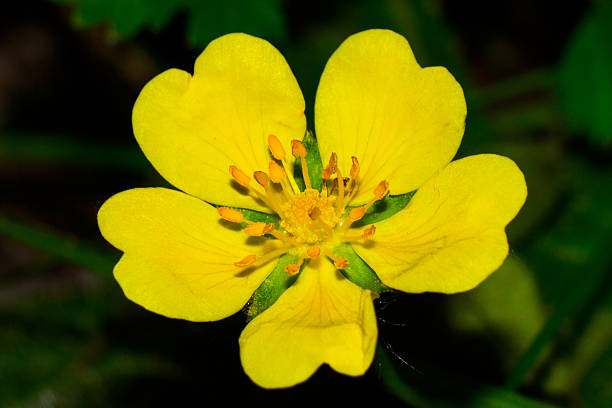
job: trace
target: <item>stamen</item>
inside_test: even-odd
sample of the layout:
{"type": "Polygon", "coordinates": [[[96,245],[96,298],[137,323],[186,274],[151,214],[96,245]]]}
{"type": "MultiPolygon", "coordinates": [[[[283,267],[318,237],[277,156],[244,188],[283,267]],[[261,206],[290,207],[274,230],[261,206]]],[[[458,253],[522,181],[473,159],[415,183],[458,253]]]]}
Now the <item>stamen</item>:
{"type": "Polygon", "coordinates": [[[350,171],[350,175],[351,179],[356,180],[358,177],[360,169],[359,163],[356,157],[352,155],[351,159],[352,161],[352,165],[350,171]]]}
{"type": "Polygon", "coordinates": [[[389,183],[385,180],[378,184],[373,193],[375,197],[366,204],[366,205],[352,209],[349,214],[349,222],[345,223],[341,228],[345,229],[349,228],[352,223],[361,219],[365,214],[368,209],[377,201],[385,197],[388,192],[389,183]]]}
{"type": "Polygon", "coordinates": [[[375,188],[374,192],[375,200],[379,200],[383,198],[387,193],[388,191],[389,183],[385,180],[384,180],[379,183],[379,185],[375,188]]]}
{"type": "Polygon", "coordinates": [[[285,159],[286,153],[280,141],[275,135],[271,134],[268,137],[268,144],[271,152],[274,158],[281,161],[285,159]]]}
{"type": "Polygon", "coordinates": [[[271,160],[269,163],[269,167],[270,179],[275,183],[280,183],[286,178],[286,174],[282,167],[276,163],[277,162],[271,160]]]}
{"type": "Polygon", "coordinates": [[[237,182],[241,185],[245,187],[248,187],[250,182],[250,178],[243,172],[235,166],[234,165],[230,165],[229,170],[231,175],[234,179],[237,182]]]}
{"type": "Polygon", "coordinates": [[[320,254],[321,251],[319,247],[317,246],[313,246],[307,249],[307,256],[312,259],[316,259],[320,254]]]}
{"type": "Polygon", "coordinates": [[[297,243],[294,237],[288,235],[282,232],[273,229],[268,232],[268,233],[283,242],[287,243],[291,245],[296,245],[297,243]]]}
{"type": "Polygon", "coordinates": [[[251,236],[262,236],[268,233],[273,230],[274,226],[272,224],[268,224],[263,222],[254,222],[247,226],[244,230],[245,233],[251,236]]]}
{"type": "Polygon", "coordinates": [[[315,259],[319,256],[321,251],[318,246],[313,246],[307,249],[306,254],[301,256],[297,263],[293,264],[286,265],[285,271],[288,275],[292,276],[298,273],[303,263],[306,258],[315,259]]]}
{"type": "Polygon", "coordinates": [[[297,140],[292,140],[292,153],[295,158],[299,158],[301,163],[302,172],[304,179],[304,181],[306,188],[311,189],[312,187],[311,182],[309,177],[308,168],[305,159],[307,152],[302,142],[297,140]]]}
{"type": "Polygon", "coordinates": [[[333,260],[334,264],[337,269],[345,269],[348,265],[349,263],[347,259],[343,257],[337,257],[328,249],[324,250],[326,256],[333,260]]]}
{"type": "Polygon", "coordinates": [[[302,158],[306,157],[307,153],[307,152],[302,142],[298,140],[293,140],[291,141],[292,149],[292,153],[295,158],[302,158]]]}
{"type": "Polygon", "coordinates": [[[337,167],[337,154],[334,152],[332,152],[328,165],[326,166],[322,172],[322,179],[325,180],[330,179],[331,175],[335,173],[336,173],[337,167]]]}
{"type": "Polygon", "coordinates": [[[269,184],[269,178],[267,174],[265,172],[261,171],[255,171],[254,173],[254,177],[258,184],[259,184],[265,189],[267,189],[269,184]]]}
{"type": "Polygon", "coordinates": [[[236,266],[241,267],[250,266],[254,267],[258,267],[288,252],[292,247],[290,246],[285,246],[280,248],[270,251],[259,257],[255,254],[249,255],[240,261],[233,264],[236,266]]]}
{"type": "Polygon", "coordinates": [[[234,263],[235,266],[240,267],[245,267],[249,266],[254,263],[257,258],[258,257],[254,254],[250,254],[252,255],[247,255],[246,257],[239,261],[234,263]]]}
{"type": "Polygon", "coordinates": [[[376,230],[376,229],[375,225],[371,225],[363,230],[362,236],[364,240],[371,239],[373,236],[376,230]]]}
{"type": "Polygon", "coordinates": [[[285,267],[285,270],[284,270],[287,275],[292,276],[296,275],[299,271],[301,267],[301,263],[299,264],[290,264],[285,267]]]}
{"type": "Polygon", "coordinates": [[[368,209],[364,206],[365,207],[357,207],[352,209],[349,214],[349,219],[351,223],[360,220],[365,214],[367,210],[368,209]]]}
{"type": "MultiPolygon", "coordinates": [[[[290,169],[286,160],[286,154],[285,150],[280,141],[275,135],[270,134],[268,137],[268,143],[270,150],[272,154],[275,159],[281,161],[283,167],[287,177],[291,191],[292,193],[296,194],[300,192],[299,188],[292,175],[292,169],[290,169]]],[[[272,176],[272,170],[270,170],[271,175],[274,181],[274,176],[272,176]]]]}
{"type": "Polygon", "coordinates": [[[237,182],[248,189],[248,190],[267,205],[273,210],[277,212],[280,207],[272,201],[272,197],[267,197],[259,191],[255,189],[250,186],[250,178],[243,172],[234,165],[230,165],[229,170],[231,175],[234,179],[237,182]]]}
{"type": "Polygon", "coordinates": [[[338,257],[334,259],[334,264],[337,269],[344,269],[349,266],[348,265],[349,263],[347,259],[343,257],[338,257]]]}
{"type": "Polygon", "coordinates": [[[367,240],[372,238],[375,232],[376,228],[374,225],[370,225],[370,226],[366,228],[361,231],[361,234],[355,235],[357,234],[351,234],[347,233],[342,239],[343,242],[354,242],[363,240],[367,240]]]}
{"type": "Polygon", "coordinates": [[[225,207],[219,207],[218,210],[219,215],[224,219],[230,222],[237,223],[239,223],[244,222],[244,218],[242,213],[234,209],[232,209],[225,207]]]}

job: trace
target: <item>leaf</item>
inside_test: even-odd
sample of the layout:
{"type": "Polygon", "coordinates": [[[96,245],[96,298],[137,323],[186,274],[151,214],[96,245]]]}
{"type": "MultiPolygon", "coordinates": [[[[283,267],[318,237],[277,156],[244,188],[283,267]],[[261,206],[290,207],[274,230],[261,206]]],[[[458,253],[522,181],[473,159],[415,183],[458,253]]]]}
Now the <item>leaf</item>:
{"type": "Polygon", "coordinates": [[[244,32],[271,40],[283,39],[285,35],[285,26],[281,0],[255,0],[246,2],[239,0],[176,0],[172,1],[162,0],[54,0],[60,3],[76,5],[75,19],[77,24],[86,27],[109,22],[118,36],[123,38],[132,36],[145,29],[161,30],[166,24],[180,12],[186,12],[188,18],[187,37],[189,44],[199,49],[215,38],[231,32],[244,32]]]}
{"type": "Polygon", "coordinates": [[[550,408],[554,406],[502,389],[470,382],[464,379],[445,377],[437,373],[428,372],[424,373],[417,371],[412,367],[400,366],[386,350],[379,346],[376,355],[374,365],[378,367],[378,372],[383,385],[394,395],[404,402],[420,408],[513,408],[517,407],[526,408],[550,408]]]}
{"type": "Polygon", "coordinates": [[[504,361],[509,369],[514,362],[527,347],[543,325],[546,316],[544,306],[539,294],[538,288],[532,271],[527,268],[525,264],[514,257],[509,257],[500,269],[495,272],[476,288],[470,291],[449,297],[447,313],[457,333],[476,333],[490,338],[489,342],[494,342],[498,349],[504,350],[504,361]]]}
{"type": "Polygon", "coordinates": [[[506,383],[506,388],[515,389],[521,385],[540,360],[545,349],[556,341],[562,326],[576,318],[598,294],[608,278],[609,268],[612,261],[609,244],[612,239],[612,192],[600,186],[608,186],[612,181],[612,172],[590,167],[587,163],[573,163],[567,172],[572,175],[574,193],[572,199],[567,202],[567,207],[549,231],[535,241],[524,255],[530,266],[535,271],[544,301],[552,304],[553,310],[547,321],[531,344],[512,369],[506,383]]]}
{"type": "Polygon", "coordinates": [[[599,7],[594,9],[587,13],[572,36],[561,65],[559,85],[561,98],[570,125],[575,131],[586,132],[591,141],[599,145],[610,147],[612,143],[612,87],[612,46],[612,7],[599,7]]]}
{"type": "Polygon", "coordinates": [[[111,277],[111,272],[114,266],[117,261],[117,257],[108,254],[86,244],[82,243],[58,233],[31,225],[24,222],[12,219],[0,214],[0,235],[5,236],[16,241],[38,249],[58,258],[90,269],[99,273],[103,278],[108,279],[111,277]]]}

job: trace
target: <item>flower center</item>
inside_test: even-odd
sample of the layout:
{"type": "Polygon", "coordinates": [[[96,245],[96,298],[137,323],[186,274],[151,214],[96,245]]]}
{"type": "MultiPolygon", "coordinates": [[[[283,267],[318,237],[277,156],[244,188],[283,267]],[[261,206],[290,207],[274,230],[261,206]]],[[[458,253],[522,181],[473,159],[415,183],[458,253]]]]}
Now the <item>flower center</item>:
{"type": "Polygon", "coordinates": [[[276,136],[270,135],[267,140],[274,160],[269,161],[268,173],[257,171],[252,175],[258,185],[252,185],[251,178],[235,166],[230,166],[230,174],[235,181],[247,188],[253,198],[261,201],[278,214],[280,218],[279,225],[261,222],[253,222],[245,219],[240,211],[224,207],[218,209],[220,216],[225,220],[245,226],[244,233],[253,236],[271,236],[281,243],[280,247],[260,255],[252,254],[233,264],[239,268],[250,267],[265,263],[287,252],[292,251],[300,255],[297,262],[286,267],[285,272],[291,275],[297,274],[305,260],[317,258],[322,252],[334,262],[337,269],[345,269],[349,262],[344,258],[333,255],[333,246],[339,242],[347,242],[370,239],[375,231],[374,225],[358,230],[349,228],[353,222],[360,220],[375,202],[385,197],[388,192],[388,183],[384,180],[375,188],[372,199],[367,204],[346,210],[347,206],[355,195],[359,185],[359,163],[356,157],[351,158],[352,162],[349,177],[344,178],[338,166],[336,153],[332,153],[328,164],[322,172],[322,187],[320,192],[312,188],[310,177],[305,159],[307,152],[303,144],[296,139],[291,142],[292,153],[295,158],[300,160],[305,187],[304,191],[300,191],[287,163],[285,150],[276,136]]]}
{"type": "Polygon", "coordinates": [[[341,217],[337,213],[334,204],[336,200],[336,196],[322,196],[319,191],[310,188],[302,192],[295,195],[282,206],[280,215],[282,219],[280,224],[283,229],[290,234],[296,237],[298,241],[313,244],[330,238],[333,233],[333,229],[339,221],[341,217]]]}

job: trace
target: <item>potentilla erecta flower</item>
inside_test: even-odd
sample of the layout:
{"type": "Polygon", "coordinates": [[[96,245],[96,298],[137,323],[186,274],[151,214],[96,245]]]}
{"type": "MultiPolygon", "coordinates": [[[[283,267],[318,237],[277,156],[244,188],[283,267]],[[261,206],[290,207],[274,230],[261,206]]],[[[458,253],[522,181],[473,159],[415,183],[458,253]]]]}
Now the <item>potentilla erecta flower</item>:
{"type": "Polygon", "coordinates": [[[102,236],[124,253],[113,272],[128,298],[152,311],[173,318],[202,322],[223,319],[250,305],[250,319],[239,340],[242,365],[249,378],[265,388],[288,387],[307,380],[323,363],[348,376],[363,375],[372,362],[378,336],[373,299],[383,287],[411,293],[430,292],[454,293],[472,289],[502,264],[509,251],[505,228],[522,207],[527,194],[524,176],[511,159],[487,153],[452,161],[464,133],[466,106],[462,88],[444,67],[420,67],[404,37],[387,30],[368,30],[349,37],[329,59],[320,81],[315,106],[316,151],[313,135],[306,133],[305,102],[295,78],[282,55],[267,41],[244,34],[229,34],[211,42],[196,61],[194,75],[174,68],[164,72],[145,85],[133,109],[133,130],[140,147],[159,173],[179,190],[160,188],[136,188],[114,195],[101,207],[98,218],[102,236]],[[368,225],[367,216],[383,200],[416,191],[406,206],[390,217],[368,225]],[[374,280],[363,279],[363,270],[375,272],[374,280]],[[324,164],[315,165],[319,152],[324,164]]]}

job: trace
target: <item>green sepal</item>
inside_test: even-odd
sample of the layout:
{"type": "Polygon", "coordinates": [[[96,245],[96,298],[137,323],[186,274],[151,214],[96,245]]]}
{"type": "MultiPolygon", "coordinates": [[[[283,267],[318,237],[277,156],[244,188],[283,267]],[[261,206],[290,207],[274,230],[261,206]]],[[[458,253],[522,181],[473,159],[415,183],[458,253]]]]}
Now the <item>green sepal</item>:
{"type": "Polygon", "coordinates": [[[292,263],[296,263],[299,259],[299,255],[288,253],[280,257],[277,265],[255,292],[252,297],[247,312],[247,321],[251,320],[271,306],[282,294],[286,290],[295,282],[299,274],[290,277],[285,271],[285,267],[292,263]]]}
{"type": "MultiPolygon", "coordinates": [[[[415,193],[417,191],[413,191],[408,193],[394,196],[388,195],[383,199],[378,201],[367,210],[363,218],[353,223],[351,226],[356,228],[379,222],[388,218],[405,208],[415,193]]],[[[349,211],[354,207],[350,207],[346,210],[349,211]]]]}
{"type": "Polygon", "coordinates": [[[336,256],[341,256],[347,259],[349,264],[342,272],[350,281],[364,289],[370,290],[373,292],[378,293],[392,290],[384,285],[373,270],[359,257],[350,244],[344,243],[335,247],[333,251],[336,256]]]}
{"type": "Polygon", "coordinates": [[[248,209],[238,208],[234,208],[241,212],[246,220],[253,222],[262,222],[270,224],[278,225],[280,219],[277,214],[270,214],[248,209]]]}
{"type": "MultiPolygon", "coordinates": [[[[322,186],[322,178],[321,178],[323,167],[317,141],[314,135],[311,131],[307,131],[302,141],[307,153],[305,158],[311,184],[313,189],[320,191],[322,186]]],[[[301,191],[304,191],[305,187],[301,164],[301,159],[297,159],[295,164],[294,175],[297,184],[301,191]]]]}

